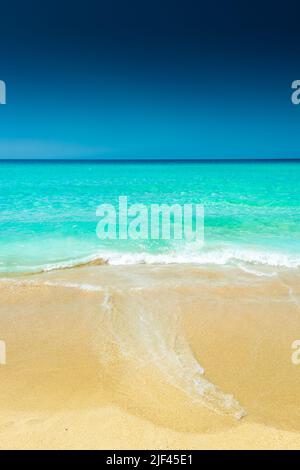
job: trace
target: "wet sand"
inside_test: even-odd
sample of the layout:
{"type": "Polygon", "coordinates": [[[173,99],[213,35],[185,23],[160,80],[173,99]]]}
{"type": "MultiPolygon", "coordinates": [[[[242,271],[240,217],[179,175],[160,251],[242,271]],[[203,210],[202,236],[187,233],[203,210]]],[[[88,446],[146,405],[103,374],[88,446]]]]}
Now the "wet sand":
{"type": "Polygon", "coordinates": [[[109,266],[103,265],[64,270],[0,281],[0,339],[5,340],[7,348],[7,365],[0,365],[0,449],[69,449],[73,448],[114,449],[205,449],[300,448],[300,367],[292,364],[292,342],[300,338],[300,275],[299,271],[259,269],[251,273],[235,268],[209,268],[187,265],[157,266],[109,266]],[[245,416],[238,420],[241,410],[245,410],[245,416]]]}

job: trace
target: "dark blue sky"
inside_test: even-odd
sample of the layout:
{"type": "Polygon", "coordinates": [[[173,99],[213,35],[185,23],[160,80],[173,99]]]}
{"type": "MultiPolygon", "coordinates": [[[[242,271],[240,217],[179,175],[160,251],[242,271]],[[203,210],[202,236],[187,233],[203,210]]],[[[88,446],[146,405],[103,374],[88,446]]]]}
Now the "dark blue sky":
{"type": "Polygon", "coordinates": [[[98,158],[271,158],[300,157],[300,106],[291,105],[291,81],[300,78],[300,44],[299,7],[296,1],[277,2],[240,1],[150,1],[101,0],[71,1],[11,1],[1,5],[0,52],[0,78],[7,83],[7,105],[0,107],[0,158],[98,158]]]}

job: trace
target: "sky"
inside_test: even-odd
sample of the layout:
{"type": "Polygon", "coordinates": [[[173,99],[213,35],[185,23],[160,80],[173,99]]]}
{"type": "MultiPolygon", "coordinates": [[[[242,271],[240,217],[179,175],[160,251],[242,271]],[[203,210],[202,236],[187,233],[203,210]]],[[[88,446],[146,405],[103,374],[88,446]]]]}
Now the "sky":
{"type": "Polygon", "coordinates": [[[209,2],[197,0],[158,0],[147,1],[115,0],[55,1],[12,0],[0,6],[1,21],[0,36],[0,79],[5,81],[7,89],[7,105],[0,105],[0,158],[101,158],[105,159],[172,158],[300,158],[300,107],[291,103],[291,83],[300,77],[300,32],[299,21],[300,5],[296,1],[272,2],[229,0],[209,2]]]}

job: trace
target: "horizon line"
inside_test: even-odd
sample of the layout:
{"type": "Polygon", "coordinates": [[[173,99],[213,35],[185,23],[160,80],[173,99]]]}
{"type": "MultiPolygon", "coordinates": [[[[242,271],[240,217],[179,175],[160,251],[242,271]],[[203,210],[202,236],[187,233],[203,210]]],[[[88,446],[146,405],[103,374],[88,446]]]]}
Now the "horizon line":
{"type": "Polygon", "coordinates": [[[43,162],[50,163],[65,163],[69,162],[76,163],[145,163],[215,163],[229,162],[231,163],[256,162],[300,162],[300,157],[284,158],[280,157],[276,158],[225,158],[219,157],[221,158],[71,158],[73,157],[65,158],[28,158],[0,158],[0,163],[24,162],[35,163],[39,163],[43,162]]]}

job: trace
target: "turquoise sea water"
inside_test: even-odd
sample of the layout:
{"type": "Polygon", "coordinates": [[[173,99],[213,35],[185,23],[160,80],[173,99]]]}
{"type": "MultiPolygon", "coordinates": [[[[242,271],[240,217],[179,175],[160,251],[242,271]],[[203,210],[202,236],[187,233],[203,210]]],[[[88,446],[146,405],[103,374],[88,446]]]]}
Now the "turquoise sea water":
{"type": "Polygon", "coordinates": [[[189,262],[224,265],[235,263],[277,266],[300,267],[300,164],[296,162],[228,163],[89,163],[47,163],[0,162],[0,273],[27,272],[72,265],[99,258],[115,264],[189,262]],[[205,210],[205,245],[200,248],[172,240],[115,240],[103,241],[96,236],[96,227],[99,219],[96,215],[96,207],[103,203],[117,204],[119,195],[127,195],[129,204],[140,203],[148,205],[152,203],[203,203],[205,210]]]}

